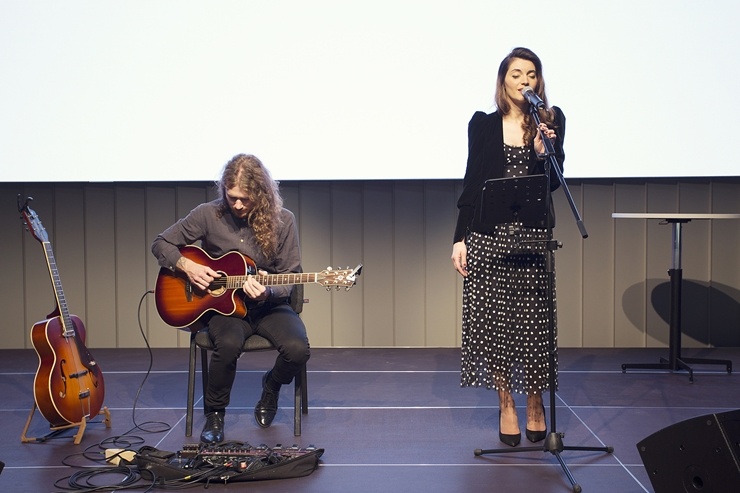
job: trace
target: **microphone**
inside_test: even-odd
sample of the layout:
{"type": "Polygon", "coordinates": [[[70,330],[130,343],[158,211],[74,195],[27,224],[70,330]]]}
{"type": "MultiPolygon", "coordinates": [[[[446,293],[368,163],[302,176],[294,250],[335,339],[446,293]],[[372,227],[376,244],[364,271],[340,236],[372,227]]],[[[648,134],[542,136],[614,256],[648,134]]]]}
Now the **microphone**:
{"type": "Polygon", "coordinates": [[[545,104],[541,98],[535,93],[534,89],[530,86],[525,86],[521,91],[522,94],[527,101],[538,109],[545,109],[545,104]]]}

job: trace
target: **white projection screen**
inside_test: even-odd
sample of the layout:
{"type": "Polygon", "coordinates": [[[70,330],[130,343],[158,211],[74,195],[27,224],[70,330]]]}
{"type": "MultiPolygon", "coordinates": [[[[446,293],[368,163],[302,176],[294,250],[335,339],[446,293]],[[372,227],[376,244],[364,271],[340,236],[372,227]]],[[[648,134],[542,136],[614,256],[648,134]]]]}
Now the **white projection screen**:
{"type": "Polygon", "coordinates": [[[457,179],[463,177],[467,152],[467,123],[475,110],[493,112],[493,93],[498,63],[514,46],[527,46],[542,58],[550,103],[561,107],[567,116],[565,177],[588,178],[737,176],[740,99],[734,94],[740,75],[740,3],[736,0],[623,0],[612,2],[574,0],[509,2],[489,0],[375,0],[371,1],[191,0],[6,0],[0,4],[0,182],[79,181],[177,181],[214,180],[221,165],[239,152],[257,154],[280,180],[457,179]]]}

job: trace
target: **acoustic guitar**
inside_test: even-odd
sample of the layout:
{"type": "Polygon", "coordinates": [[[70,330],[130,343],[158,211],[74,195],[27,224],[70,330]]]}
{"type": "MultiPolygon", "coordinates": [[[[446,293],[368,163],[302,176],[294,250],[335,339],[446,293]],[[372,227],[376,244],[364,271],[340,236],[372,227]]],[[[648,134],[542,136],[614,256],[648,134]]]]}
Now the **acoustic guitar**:
{"type": "Polygon", "coordinates": [[[18,204],[22,219],[26,222],[29,232],[42,244],[56,299],[56,308],[46,319],[36,323],[31,330],[31,338],[33,346],[39,358],[39,364],[34,381],[34,397],[38,409],[54,428],[68,425],[81,423],[85,419],[93,418],[100,412],[104,398],[104,381],[102,372],[85,345],[86,331],[81,319],[74,315],[70,315],[51,245],[47,234],[36,213],[28,207],[29,197],[22,206],[18,196],[18,204]]]}
{"type": "Polygon", "coordinates": [[[250,257],[234,251],[217,258],[212,257],[199,247],[192,245],[181,247],[180,252],[184,257],[211,268],[222,276],[214,279],[207,290],[202,290],[192,284],[184,273],[164,268],[160,269],[155,288],[155,299],[157,311],[164,322],[172,327],[181,328],[189,327],[193,332],[200,327],[195,323],[204,315],[210,312],[242,318],[248,314],[242,287],[248,276],[252,276],[263,286],[317,283],[329,289],[343,287],[348,290],[354,285],[362,267],[360,264],[354,269],[335,270],[330,267],[320,272],[312,273],[259,274],[256,265],[250,257]]]}

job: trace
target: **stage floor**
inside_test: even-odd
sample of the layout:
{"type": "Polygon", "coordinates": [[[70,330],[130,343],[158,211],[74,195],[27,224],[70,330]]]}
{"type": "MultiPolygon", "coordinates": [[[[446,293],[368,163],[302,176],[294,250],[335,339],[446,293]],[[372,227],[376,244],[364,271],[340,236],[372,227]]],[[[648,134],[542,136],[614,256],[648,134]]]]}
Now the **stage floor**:
{"type": "MultiPolygon", "coordinates": [[[[293,437],[293,385],[282,390],[279,413],[270,429],[259,429],[253,417],[253,407],[259,397],[261,374],[272,364],[275,352],[252,353],[242,357],[226,421],[226,439],[253,444],[314,446],[325,449],[319,468],[310,476],[256,483],[210,484],[208,492],[227,492],[251,488],[263,492],[406,492],[443,493],[501,491],[572,492],[571,485],[555,455],[544,450],[477,456],[473,450],[509,448],[498,441],[497,393],[486,390],[459,387],[459,348],[315,348],[308,366],[309,413],[302,418],[302,437],[293,437]]],[[[65,479],[83,467],[98,467],[105,448],[138,449],[144,445],[175,452],[198,440],[203,421],[200,381],[196,387],[196,407],[192,438],[184,436],[188,349],[119,349],[98,349],[92,351],[105,377],[105,406],[110,410],[112,427],[106,429],[99,416],[88,424],[80,445],[73,444],[74,428],[44,441],[21,443],[21,436],[33,403],[34,378],[39,360],[33,350],[0,350],[0,429],[4,438],[0,446],[0,460],[6,464],[0,476],[0,492],[60,492],[69,487],[65,479]]],[[[687,372],[631,370],[623,374],[621,363],[657,363],[668,349],[602,349],[564,348],[560,350],[560,388],[555,397],[557,431],[564,433],[564,446],[613,447],[613,452],[564,450],[560,455],[584,492],[654,492],[636,447],[640,440],[672,424],[702,415],[740,409],[739,374],[728,374],[723,366],[695,366],[695,382],[690,384],[687,372]]],[[[730,359],[738,368],[740,348],[716,349],[684,349],[684,356],[730,359]]],[[[49,433],[49,423],[36,411],[26,437],[43,437],[49,433]]],[[[525,424],[523,395],[517,398],[522,429],[525,424]]],[[[120,481],[121,477],[96,478],[97,485],[120,481]]],[[[550,393],[544,396],[550,426],[550,393]]],[[[532,445],[524,437],[520,447],[532,445]]]]}

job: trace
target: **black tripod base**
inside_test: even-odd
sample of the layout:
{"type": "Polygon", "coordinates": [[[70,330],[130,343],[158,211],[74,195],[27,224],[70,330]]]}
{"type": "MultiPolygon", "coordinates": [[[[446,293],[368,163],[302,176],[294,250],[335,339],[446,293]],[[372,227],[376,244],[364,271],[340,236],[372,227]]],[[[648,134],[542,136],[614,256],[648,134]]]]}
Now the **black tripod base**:
{"type": "Polygon", "coordinates": [[[670,371],[678,371],[683,370],[688,372],[690,384],[694,382],[693,374],[693,370],[690,364],[713,365],[720,365],[725,366],[727,373],[732,373],[732,360],[697,358],[685,358],[677,357],[672,364],[669,359],[660,358],[660,363],[626,364],[622,364],[622,372],[625,373],[629,369],[663,370],[670,371]]]}
{"type": "Polygon", "coordinates": [[[613,453],[614,449],[610,446],[600,447],[591,447],[567,446],[563,445],[563,434],[553,431],[548,434],[544,442],[543,446],[519,447],[515,447],[504,449],[476,449],[473,455],[478,456],[494,454],[519,453],[526,452],[548,452],[554,455],[558,461],[571,484],[574,493],[579,493],[582,491],[581,487],[577,482],[564,461],[561,456],[561,452],[566,450],[583,451],[592,451],[609,453],[613,453]]]}

